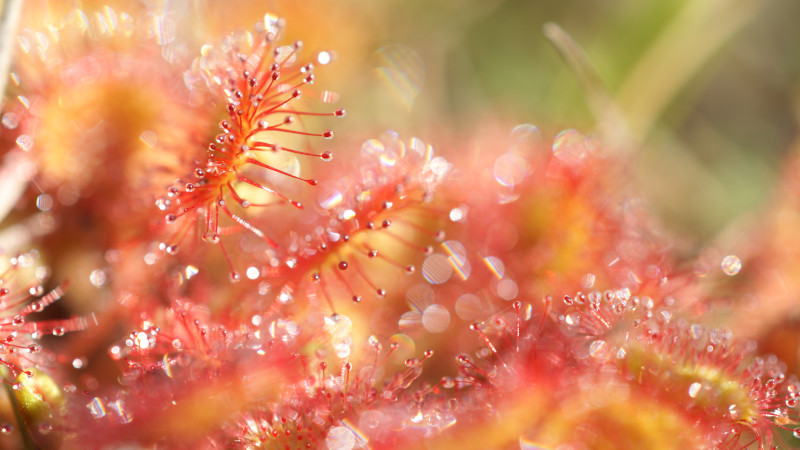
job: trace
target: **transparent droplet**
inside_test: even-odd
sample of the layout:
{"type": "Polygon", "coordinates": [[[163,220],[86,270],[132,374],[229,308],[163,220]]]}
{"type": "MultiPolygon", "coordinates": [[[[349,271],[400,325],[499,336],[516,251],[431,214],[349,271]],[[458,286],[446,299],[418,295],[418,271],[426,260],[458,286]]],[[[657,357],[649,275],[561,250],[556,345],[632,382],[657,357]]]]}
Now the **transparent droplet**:
{"type": "Polygon", "coordinates": [[[330,340],[336,354],[339,358],[346,358],[350,355],[352,340],[351,334],[352,326],[352,321],[346,316],[337,314],[330,317],[326,317],[324,323],[324,328],[331,336],[330,340]]]}
{"type": "Polygon", "coordinates": [[[689,395],[691,398],[695,398],[699,392],[702,386],[701,383],[696,382],[691,384],[688,391],[689,395]]]}
{"type": "Polygon", "coordinates": [[[492,256],[488,256],[483,259],[484,264],[497,279],[502,279],[505,273],[505,266],[503,262],[498,257],[492,256]]]}
{"type": "Polygon", "coordinates": [[[398,361],[411,357],[416,353],[416,345],[414,340],[407,335],[399,333],[390,337],[388,342],[392,352],[393,358],[397,358],[398,361]]]}
{"type": "Polygon", "coordinates": [[[400,331],[407,332],[413,332],[418,330],[421,325],[422,315],[419,311],[407,311],[401,315],[398,321],[398,327],[400,331]]]}
{"type": "Polygon", "coordinates": [[[199,273],[199,269],[196,267],[192,265],[187,265],[184,270],[185,275],[186,279],[190,279],[199,273]]]}
{"type": "Polygon", "coordinates": [[[449,280],[453,272],[453,268],[449,261],[448,257],[441,254],[434,254],[427,257],[422,264],[422,275],[430,284],[442,284],[449,280]]]}
{"type": "Polygon", "coordinates": [[[37,208],[41,211],[48,211],[53,207],[54,203],[53,197],[48,194],[41,194],[37,196],[36,203],[37,208]]]}
{"type": "Polygon", "coordinates": [[[87,405],[87,407],[94,418],[97,419],[104,417],[106,415],[106,411],[104,402],[98,397],[94,397],[87,405]]]}
{"type": "Polygon", "coordinates": [[[252,266],[247,268],[246,273],[247,278],[251,280],[254,280],[258,278],[260,273],[258,268],[254,266],[252,266]]]}
{"type": "Polygon", "coordinates": [[[493,174],[496,181],[503,186],[512,187],[519,184],[529,175],[530,171],[528,164],[521,156],[511,153],[506,153],[497,158],[494,165],[493,174]]]}
{"type": "Polygon", "coordinates": [[[106,283],[107,279],[105,271],[101,269],[94,269],[90,274],[89,279],[91,284],[96,287],[102,287],[106,283]]]}
{"type": "Polygon", "coordinates": [[[450,312],[442,305],[435,304],[426,307],[422,315],[422,325],[428,332],[435,333],[440,333],[446,330],[450,322],[450,312]]]}
{"type": "Polygon", "coordinates": [[[143,142],[147,147],[151,148],[155,148],[158,143],[158,138],[157,134],[153,131],[149,130],[146,130],[141,133],[139,138],[141,142],[143,142]]]}
{"type": "Polygon", "coordinates": [[[176,39],[176,30],[177,28],[174,20],[170,16],[163,14],[151,16],[153,22],[151,29],[156,42],[160,45],[168,44],[176,39]]]}
{"type": "Polygon", "coordinates": [[[328,210],[332,209],[340,205],[343,200],[343,196],[341,192],[335,189],[326,189],[321,192],[318,201],[321,207],[328,210]]]}
{"type": "Polygon", "coordinates": [[[28,152],[33,148],[34,142],[33,138],[30,135],[22,135],[18,136],[16,140],[16,144],[24,151],[28,152]]]}
{"type": "Polygon", "coordinates": [[[410,108],[415,98],[422,90],[425,74],[423,61],[417,53],[409,47],[394,44],[380,48],[376,53],[379,66],[375,70],[377,77],[404,106],[410,108]]]}
{"type": "Polygon", "coordinates": [[[457,275],[463,280],[468,279],[471,273],[471,265],[467,258],[467,252],[465,247],[460,241],[450,240],[442,243],[442,248],[447,252],[449,261],[457,275]]]}
{"type": "Polygon", "coordinates": [[[512,300],[517,297],[519,291],[518,288],[517,283],[512,280],[508,279],[504,279],[499,281],[496,288],[498,297],[504,300],[512,300]]]}
{"type": "Polygon", "coordinates": [[[579,132],[573,129],[569,129],[559,133],[554,140],[552,148],[555,157],[565,163],[571,165],[576,165],[580,164],[586,155],[585,136],[579,132]]]}
{"type": "Polygon", "coordinates": [[[11,129],[15,129],[19,124],[19,116],[15,113],[9,112],[2,115],[2,125],[6,128],[11,129]]]}
{"type": "Polygon", "coordinates": [[[509,150],[521,155],[530,154],[541,144],[542,137],[541,132],[535,125],[529,124],[520,124],[513,128],[510,135],[511,146],[509,150]]]}
{"type": "Polygon", "coordinates": [[[479,297],[470,293],[461,295],[456,301],[455,306],[455,311],[459,318],[466,321],[473,321],[485,315],[485,310],[479,297]]]}
{"type": "Polygon", "coordinates": [[[264,32],[270,35],[274,38],[276,38],[282,29],[284,25],[283,19],[273,14],[268,13],[264,15],[263,20],[256,24],[256,31],[260,32],[264,32]]]}
{"type": "Polygon", "coordinates": [[[733,276],[739,273],[742,267],[741,260],[737,256],[733,255],[729,255],[724,257],[721,263],[721,268],[724,273],[729,276],[733,276]]]}
{"type": "Polygon", "coordinates": [[[462,220],[466,215],[466,213],[465,209],[461,208],[454,208],[450,211],[449,216],[450,220],[454,222],[458,222],[462,220]]]}
{"type": "Polygon", "coordinates": [[[329,450],[350,450],[355,447],[356,441],[354,434],[347,428],[343,426],[331,428],[326,438],[326,444],[329,450]]]}
{"type": "Polygon", "coordinates": [[[361,156],[371,161],[373,158],[377,158],[382,167],[393,167],[397,161],[397,154],[393,151],[386,148],[383,142],[377,139],[369,139],[362,144],[361,151],[361,156]]]}
{"type": "Polygon", "coordinates": [[[590,344],[589,353],[593,358],[604,358],[608,354],[609,346],[605,341],[601,340],[595,340],[590,344]]]}
{"type": "Polygon", "coordinates": [[[325,65],[329,64],[332,60],[332,56],[330,52],[326,51],[322,51],[317,54],[317,62],[321,65],[325,65]]]}

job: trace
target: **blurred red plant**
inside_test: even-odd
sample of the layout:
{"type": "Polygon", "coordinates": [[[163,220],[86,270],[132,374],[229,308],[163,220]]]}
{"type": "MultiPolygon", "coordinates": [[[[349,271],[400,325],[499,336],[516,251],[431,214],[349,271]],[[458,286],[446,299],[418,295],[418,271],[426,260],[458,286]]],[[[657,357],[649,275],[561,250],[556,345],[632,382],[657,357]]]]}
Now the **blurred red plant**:
{"type": "MultiPolygon", "coordinates": [[[[39,170],[40,189],[67,189],[55,209],[40,197],[39,210],[63,222],[88,215],[100,223],[88,228],[106,236],[95,248],[109,267],[92,273],[94,287],[111,285],[94,344],[86,343],[43,357],[38,338],[86,328],[88,319],[32,319],[64,294],[60,286],[47,293],[39,283],[13,288],[20,266],[31,266],[37,250],[14,257],[0,279],[2,364],[24,446],[107,447],[125,445],[179,448],[404,448],[423,445],[433,448],[504,448],[566,445],[575,448],[661,447],[765,448],[781,442],[777,428],[797,433],[800,384],[775,357],[759,354],[753,343],[737,341],[734,332],[703,327],[706,300],[673,251],[674,239],[661,232],[627,180],[628,155],[608,153],[598,139],[573,130],[561,131],[548,146],[532,124],[514,127],[506,144],[495,138],[475,141],[480,152],[445,159],[417,137],[404,142],[392,131],[363,143],[359,162],[335,162],[316,178],[301,175],[300,159],[331,161],[332,150],[314,150],[307,138],[332,138],[332,131],[310,132],[299,121],[344,116],[344,109],[319,113],[300,107],[302,93],[315,81],[312,64],[300,62],[301,44],[280,45],[284,22],[268,14],[254,33],[239,31],[203,48],[189,68],[182,49],[169,45],[167,16],[138,20],[104,7],[90,22],[105,32],[88,32],[89,15],[80,10],[47,33],[65,38],[51,48],[45,32],[22,31],[20,45],[61,60],[21,57],[15,73],[17,100],[5,105],[3,139],[20,149],[39,170]],[[75,370],[97,364],[76,378],[85,389],[55,381],[70,379],[69,360],[75,370]],[[296,180],[319,188],[317,199],[297,187],[296,180]],[[222,259],[205,250],[201,241],[220,246],[222,259]],[[250,280],[234,286],[216,277],[225,265],[231,282],[250,280]],[[208,125],[219,121],[216,137],[208,125]],[[79,127],[63,127],[66,117],[79,127]]],[[[39,242],[44,254],[85,235],[81,227],[47,235],[39,242]]],[[[33,275],[43,282],[47,269],[33,275]]]]}

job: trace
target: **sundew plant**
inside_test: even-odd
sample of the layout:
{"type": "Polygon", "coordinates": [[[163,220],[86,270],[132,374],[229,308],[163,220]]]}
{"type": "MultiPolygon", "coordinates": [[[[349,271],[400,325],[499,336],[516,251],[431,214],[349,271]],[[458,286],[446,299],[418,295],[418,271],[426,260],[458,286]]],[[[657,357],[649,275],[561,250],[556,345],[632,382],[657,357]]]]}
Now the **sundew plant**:
{"type": "Polygon", "coordinates": [[[798,67],[796,5],[744,0],[639,2],[570,0],[556,4],[503,0],[449,2],[265,1],[4,1],[0,1],[0,418],[0,448],[130,449],[560,449],[675,448],[771,449],[800,447],[800,263],[800,212],[797,145],[798,67]]]}

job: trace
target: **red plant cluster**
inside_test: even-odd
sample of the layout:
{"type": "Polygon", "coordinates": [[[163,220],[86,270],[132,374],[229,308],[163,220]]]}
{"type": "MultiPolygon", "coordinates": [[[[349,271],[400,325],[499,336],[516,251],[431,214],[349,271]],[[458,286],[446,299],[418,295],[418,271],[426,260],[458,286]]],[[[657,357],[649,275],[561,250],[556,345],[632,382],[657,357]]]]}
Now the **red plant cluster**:
{"type": "MultiPolygon", "coordinates": [[[[300,42],[283,43],[284,22],[268,14],[254,32],[238,31],[203,47],[194,62],[165,35],[164,16],[148,21],[107,8],[94,12],[74,11],[42,31],[24,29],[18,39],[20,50],[3,110],[1,137],[4,164],[34,170],[35,202],[25,193],[0,200],[12,204],[6,223],[31,221],[19,239],[37,249],[11,257],[0,271],[0,371],[10,396],[0,407],[0,446],[68,448],[454,448],[768,448],[800,435],[800,383],[784,364],[726,328],[705,325],[712,298],[701,297],[705,289],[635,193],[627,172],[631,161],[575,130],[562,131],[548,144],[532,124],[513,127],[507,139],[495,133],[442,145],[442,154],[420,140],[389,131],[356,147],[340,145],[334,162],[326,120],[345,116],[344,108],[320,112],[312,88],[316,76],[300,42]],[[88,278],[93,287],[43,287],[52,270],[58,280],[70,277],[82,254],[98,266],[88,278]],[[63,296],[95,299],[50,312],[44,309],[63,296]]],[[[720,262],[726,276],[737,276],[742,262],[732,254],[720,262]]]]}

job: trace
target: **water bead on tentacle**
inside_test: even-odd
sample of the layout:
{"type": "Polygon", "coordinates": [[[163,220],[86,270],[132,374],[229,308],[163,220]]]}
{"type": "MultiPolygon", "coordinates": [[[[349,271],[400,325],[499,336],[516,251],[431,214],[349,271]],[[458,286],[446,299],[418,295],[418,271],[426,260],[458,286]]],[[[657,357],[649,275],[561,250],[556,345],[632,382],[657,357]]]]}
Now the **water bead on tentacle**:
{"type": "Polygon", "coordinates": [[[198,233],[207,243],[220,244],[229,265],[233,267],[229,252],[222,244],[222,238],[237,229],[244,229],[264,240],[272,248],[278,246],[248,209],[283,204],[303,208],[301,203],[280,192],[283,181],[275,179],[273,175],[305,182],[316,187],[317,179],[299,177],[296,156],[314,157],[329,162],[333,156],[329,150],[317,153],[294,148],[289,139],[291,135],[332,138],[333,131],[307,132],[298,126],[298,118],[313,116],[343,117],[345,113],[342,108],[327,114],[301,110],[299,104],[303,89],[314,83],[313,64],[301,64],[298,59],[302,44],[278,45],[282,22],[276,22],[274,26],[255,34],[245,33],[230,35],[218,46],[205,46],[187,77],[191,89],[211,92],[224,106],[226,118],[218,123],[219,132],[208,146],[204,162],[192,171],[193,175],[169,188],[166,195],[157,201],[157,205],[164,213],[164,221],[175,230],[166,248],[177,248],[198,219],[204,228],[198,233]]]}
{"type": "Polygon", "coordinates": [[[711,329],[674,318],[675,314],[664,306],[665,300],[633,296],[625,289],[564,296],[565,310],[554,317],[583,364],[607,364],[618,369],[621,376],[636,381],[637,389],[680,411],[684,409],[693,420],[710,430],[706,437],[710,446],[735,449],[736,444],[756,440],[763,448],[773,441],[773,427],[791,430],[790,425],[800,422],[800,412],[797,408],[797,381],[787,376],[785,366],[773,356],[754,357],[754,346],[750,343],[736,341],[729,331],[711,329]]]}
{"type": "MultiPolygon", "coordinates": [[[[3,317],[0,321],[0,349],[3,356],[0,361],[10,372],[11,377],[23,372],[23,366],[35,364],[37,359],[31,355],[40,353],[41,347],[35,340],[44,335],[62,336],[69,332],[85,329],[89,325],[91,318],[74,317],[69,319],[31,320],[28,316],[42,311],[50,305],[61,299],[68,284],[63,284],[50,291],[46,291],[40,283],[45,280],[34,277],[28,280],[28,273],[38,262],[38,251],[32,250],[9,257],[3,257],[0,261],[0,308],[3,317]]],[[[47,273],[49,270],[39,270],[38,273],[47,273]]]]}
{"type": "Polygon", "coordinates": [[[439,218],[444,217],[441,197],[435,191],[448,178],[451,168],[449,163],[441,157],[434,157],[431,148],[418,139],[402,142],[395,132],[387,132],[378,139],[370,139],[362,145],[361,165],[349,179],[328,183],[321,191],[318,202],[320,209],[319,219],[311,224],[306,233],[296,236],[288,245],[294,252],[287,260],[288,265],[310,275],[304,278],[306,294],[324,301],[335,311],[334,299],[343,296],[357,302],[365,300],[384,297],[398,281],[397,274],[413,274],[421,257],[431,253],[432,245],[443,240],[443,233],[439,228],[439,218]]]}
{"type": "MultiPolygon", "coordinates": [[[[2,315],[0,322],[0,363],[3,382],[16,400],[11,403],[26,420],[27,426],[51,427],[52,422],[61,418],[58,411],[64,403],[64,396],[61,389],[45,370],[63,355],[55,355],[44,348],[37,340],[45,335],[62,336],[69,332],[85,329],[89,324],[91,318],[82,318],[39,320],[34,316],[63,297],[66,283],[48,292],[42,285],[50,270],[38,264],[39,253],[36,249],[10,257],[0,254],[0,311],[2,315]]],[[[14,428],[4,425],[1,431],[5,434],[13,432],[14,428]]]]}

